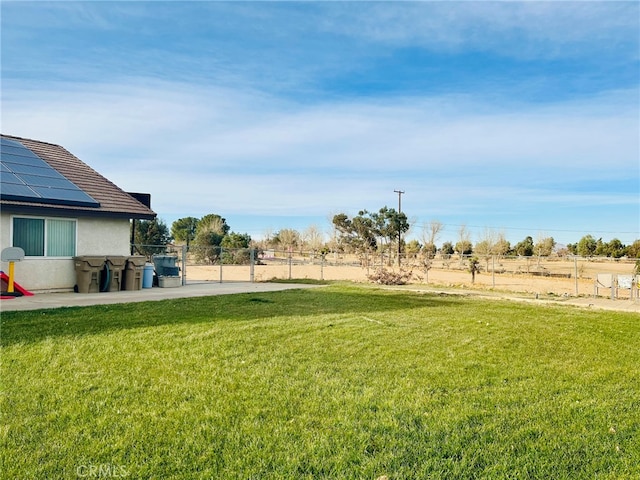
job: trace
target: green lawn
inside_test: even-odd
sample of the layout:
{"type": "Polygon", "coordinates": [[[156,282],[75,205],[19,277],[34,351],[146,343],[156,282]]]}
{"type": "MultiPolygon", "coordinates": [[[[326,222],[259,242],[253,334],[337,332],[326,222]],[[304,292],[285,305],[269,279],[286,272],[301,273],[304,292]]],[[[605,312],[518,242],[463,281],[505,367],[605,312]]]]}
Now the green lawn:
{"type": "Polygon", "coordinates": [[[334,479],[493,478],[613,479],[640,478],[640,315],[375,289],[363,286],[335,285],[316,289],[2,314],[2,460],[0,466],[3,478],[115,478],[334,479]]]}

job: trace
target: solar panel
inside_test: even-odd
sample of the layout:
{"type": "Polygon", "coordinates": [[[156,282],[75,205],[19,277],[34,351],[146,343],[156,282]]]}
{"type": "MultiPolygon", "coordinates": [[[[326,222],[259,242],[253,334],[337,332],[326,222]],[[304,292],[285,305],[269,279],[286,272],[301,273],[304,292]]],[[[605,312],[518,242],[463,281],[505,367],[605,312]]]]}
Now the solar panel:
{"type": "Polygon", "coordinates": [[[1,163],[13,173],[31,175],[35,175],[52,178],[65,178],[60,174],[56,171],[50,168],[45,168],[41,166],[26,165],[5,161],[4,162],[4,158],[1,163]]]}
{"type": "Polygon", "coordinates": [[[63,177],[55,177],[57,178],[35,175],[22,174],[18,177],[30,186],[48,187],[53,188],[68,188],[69,181],[63,177]]]}
{"type": "Polygon", "coordinates": [[[12,173],[8,171],[3,170],[2,173],[2,184],[23,184],[19,177],[12,173]]]}
{"type": "Polygon", "coordinates": [[[0,165],[1,169],[0,182],[0,199],[10,200],[29,201],[34,202],[77,206],[100,207],[99,203],[57,171],[33,152],[17,141],[4,138],[1,138],[0,149],[0,165]]]}
{"type": "Polygon", "coordinates": [[[4,151],[5,147],[2,147],[2,161],[8,163],[13,163],[22,165],[41,166],[43,161],[40,158],[21,155],[19,155],[7,152],[4,151]]]}
{"type": "Polygon", "coordinates": [[[1,138],[0,144],[2,151],[8,154],[19,155],[19,156],[39,158],[35,153],[25,147],[19,141],[12,140],[5,138],[1,138]]]}
{"type": "Polygon", "coordinates": [[[8,184],[2,183],[2,195],[4,199],[5,194],[10,196],[21,197],[25,197],[34,196],[35,192],[25,185],[21,184],[8,184]]]}

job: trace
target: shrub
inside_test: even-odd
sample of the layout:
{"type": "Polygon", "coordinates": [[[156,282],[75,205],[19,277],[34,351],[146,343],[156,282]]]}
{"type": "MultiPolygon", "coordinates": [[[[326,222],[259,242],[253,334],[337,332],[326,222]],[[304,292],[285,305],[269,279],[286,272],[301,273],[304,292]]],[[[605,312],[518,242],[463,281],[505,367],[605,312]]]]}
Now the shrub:
{"type": "Polygon", "coordinates": [[[404,285],[412,279],[413,275],[412,271],[403,270],[397,271],[399,272],[382,268],[375,271],[374,273],[367,276],[368,280],[374,283],[385,285],[404,285]]]}

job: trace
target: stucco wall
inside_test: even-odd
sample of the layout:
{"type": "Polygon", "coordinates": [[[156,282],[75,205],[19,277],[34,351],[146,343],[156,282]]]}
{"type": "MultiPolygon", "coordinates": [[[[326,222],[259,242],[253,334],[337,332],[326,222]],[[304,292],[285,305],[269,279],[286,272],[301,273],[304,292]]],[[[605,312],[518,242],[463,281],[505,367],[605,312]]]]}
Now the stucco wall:
{"type": "MultiPolygon", "coordinates": [[[[126,219],[109,220],[109,219],[77,218],[77,255],[130,255],[130,222],[126,219]]],[[[31,257],[15,263],[15,280],[26,289],[33,291],[43,291],[72,290],[76,282],[75,265],[73,259],[69,257],[53,258],[43,258],[31,257]]],[[[1,248],[11,246],[11,215],[3,212],[0,219],[0,234],[1,248]]],[[[2,270],[8,273],[8,266],[7,262],[2,262],[2,270]]]]}

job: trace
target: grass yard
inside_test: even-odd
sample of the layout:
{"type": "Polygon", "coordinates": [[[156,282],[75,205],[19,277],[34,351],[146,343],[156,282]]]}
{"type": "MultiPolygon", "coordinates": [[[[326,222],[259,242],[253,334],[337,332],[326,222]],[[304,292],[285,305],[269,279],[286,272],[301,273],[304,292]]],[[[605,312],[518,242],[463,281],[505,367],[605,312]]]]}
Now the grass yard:
{"type": "Polygon", "coordinates": [[[316,289],[2,314],[2,397],[2,478],[36,479],[79,478],[230,479],[358,479],[471,478],[640,479],[640,315],[375,289],[367,286],[335,285],[316,289]]]}

